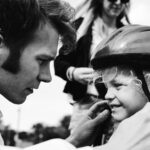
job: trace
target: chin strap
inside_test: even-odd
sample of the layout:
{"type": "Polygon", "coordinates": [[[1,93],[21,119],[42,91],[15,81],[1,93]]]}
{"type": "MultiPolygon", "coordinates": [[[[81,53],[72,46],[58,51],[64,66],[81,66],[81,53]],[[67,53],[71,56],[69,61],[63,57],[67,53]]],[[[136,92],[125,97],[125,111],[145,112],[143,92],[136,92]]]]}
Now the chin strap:
{"type": "Polygon", "coordinates": [[[137,76],[142,82],[142,86],[143,90],[149,101],[150,101],[150,93],[146,82],[145,79],[143,72],[141,68],[137,68],[136,66],[136,69],[134,69],[137,76]]]}

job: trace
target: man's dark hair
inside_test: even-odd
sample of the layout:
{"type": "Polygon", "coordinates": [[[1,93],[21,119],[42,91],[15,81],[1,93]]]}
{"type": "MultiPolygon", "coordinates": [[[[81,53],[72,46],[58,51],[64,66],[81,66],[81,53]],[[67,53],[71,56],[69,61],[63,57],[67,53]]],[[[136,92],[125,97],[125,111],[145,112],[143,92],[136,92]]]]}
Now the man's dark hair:
{"type": "Polygon", "coordinates": [[[24,49],[26,45],[30,42],[33,37],[35,32],[39,27],[39,26],[43,24],[43,25],[50,21],[50,22],[58,32],[60,34],[63,45],[65,45],[68,49],[66,50],[70,50],[74,48],[75,42],[75,31],[72,25],[71,26],[71,21],[74,12],[70,5],[66,3],[59,0],[0,0],[0,33],[2,37],[0,40],[0,42],[5,44],[6,47],[10,50],[10,54],[8,58],[5,62],[2,67],[8,71],[13,73],[17,73],[19,70],[19,62],[22,50],[24,49]]]}

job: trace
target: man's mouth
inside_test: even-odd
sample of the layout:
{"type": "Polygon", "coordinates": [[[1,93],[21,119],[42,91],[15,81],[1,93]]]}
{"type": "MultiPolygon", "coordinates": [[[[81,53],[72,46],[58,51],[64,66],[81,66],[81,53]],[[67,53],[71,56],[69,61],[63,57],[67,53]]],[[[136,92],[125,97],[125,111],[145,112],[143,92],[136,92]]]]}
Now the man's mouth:
{"type": "Polygon", "coordinates": [[[26,90],[25,90],[27,95],[33,93],[33,88],[26,88],[26,90]]]}

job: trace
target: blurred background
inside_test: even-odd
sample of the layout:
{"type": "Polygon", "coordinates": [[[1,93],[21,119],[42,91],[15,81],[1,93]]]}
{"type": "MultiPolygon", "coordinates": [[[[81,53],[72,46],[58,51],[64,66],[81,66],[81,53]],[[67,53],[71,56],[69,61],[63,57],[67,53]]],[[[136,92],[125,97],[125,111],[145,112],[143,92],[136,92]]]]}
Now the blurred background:
{"type": "MultiPolygon", "coordinates": [[[[67,128],[70,120],[70,116],[72,112],[72,107],[69,103],[69,99],[67,95],[62,92],[65,82],[61,78],[54,76],[53,62],[52,64],[51,62],[52,81],[50,84],[46,84],[42,83],[39,89],[35,91],[33,95],[29,96],[24,104],[18,106],[11,103],[6,100],[0,95],[1,102],[0,100],[0,109],[3,113],[3,117],[1,120],[0,130],[2,131],[3,135],[6,139],[5,144],[10,145],[14,145],[15,141],[13,140],[18,140],[18,146],[24,147],[49,139],[58,137],[62,138],[66,138],[68,136],[69,132],[67,128]],[[12,141],[10,137],[15,137],[12,141]],[[22,138],[26,142],[22,143],[22,138]]],[[[150,19],[148,18],[150,13],[150,0],[131,0],[131,6],[129,16],[131,23],[135,24],[150,25],[150,19]]],[[[65,0],[68,2],[75,8],[84,0],[65,0]]]]}

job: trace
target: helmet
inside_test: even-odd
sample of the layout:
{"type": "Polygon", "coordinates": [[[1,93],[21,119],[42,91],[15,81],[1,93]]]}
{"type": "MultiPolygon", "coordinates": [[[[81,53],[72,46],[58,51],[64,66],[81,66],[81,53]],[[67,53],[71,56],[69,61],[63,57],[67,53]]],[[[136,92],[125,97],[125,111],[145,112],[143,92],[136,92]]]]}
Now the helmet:
{"type": "Polygon", "coordinates": [[[150,94],[143,74],[143,70],[150,70],[150,27],[146,26],[136,25],[130,25],[121,28],[117,30],[113,33],[101,43],[100,43],[96,49],[97,52],[94,58],[95,59],[92,59],[91,63],[94,69],[101,69],[107,67],[122,65],[128,66],[133,68],[137,76],[142,82],[143,91],[144,91],[150,102],[150,94]]]}
{"type": "Polygon", "coordinates": [[[94,69],[98,69],[109,66],[120,65],[127,65],[133,67],[131,66],[135,65],[144,69],[150,69],[150,27],[146,26],[136,25],[131,25],[120,28],[113,33],[101,43],[100,43],[96,49],[97,52],[94,58],[95,59],[92,59],[91,63],[94,69]]]}

